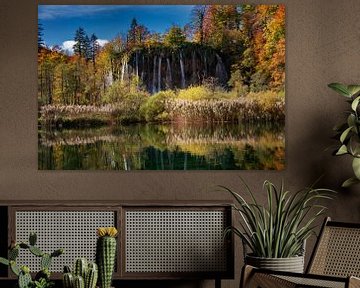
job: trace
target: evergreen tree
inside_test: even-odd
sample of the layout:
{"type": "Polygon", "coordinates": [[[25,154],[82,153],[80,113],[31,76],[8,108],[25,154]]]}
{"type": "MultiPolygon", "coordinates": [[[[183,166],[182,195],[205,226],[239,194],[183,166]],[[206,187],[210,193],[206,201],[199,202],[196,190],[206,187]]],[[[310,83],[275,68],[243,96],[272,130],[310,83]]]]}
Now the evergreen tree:
{"type": "Polygon", "coordinates": [[[97,40],[98,40],[97,36],[93,33],[90,38],[90,55],[91,59],[95,66],[95,60],[100,48],[99,44],[97,40]]]}
{"type": "Polygon", "coordinates": [[[83,47],[84,45],[84,57],[87,61],[88,60],[92,59],[92,52],[90,39],[88,35],[85,35],[84,42],[83,47]]]}
{"type": "Polygon", "coordinates": [[[44,48],[45,43],[44,45],[43,34],[43,29],[44,31],[42,24],[40,23],[38,23],[38,51],[40,51],[43,46],[44,48]]]}
{"type": "Polygon", "coordinates": [[[186,36],[184,32],[179,26],[173,25],[169,30],[167,34],[164,37],[164,41],[165,45],[173,47],[177,47],[184,43],[186,40],[186,36]]]}
{"type": "Polygon", "coordinates": [[[130,28],[128,32],[127,38],[127,42],[131,44],[135,44],[136,42],[136,36],[138,25],[136,18],[133,18],[131,23],[130,28]]]}
{"type": "Polygon", "coordinates": [[[73,47],[74,51],[74,54],[84,57],[86,56],[86,52],[85,43],[87,35],[86,34],[85,30],[81,27],[80,27],[76,30],[74,40],[76,42],[73,47]]]}

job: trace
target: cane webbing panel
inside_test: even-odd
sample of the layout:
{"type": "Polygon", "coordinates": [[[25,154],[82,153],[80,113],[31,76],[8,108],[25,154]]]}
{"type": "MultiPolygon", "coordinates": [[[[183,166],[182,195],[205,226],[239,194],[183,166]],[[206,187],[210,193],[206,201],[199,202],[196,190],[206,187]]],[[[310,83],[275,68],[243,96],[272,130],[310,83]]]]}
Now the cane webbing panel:
{"type": "MultiPolygon", "coordinates": [[[[50,253],[59,248],[63,248],[66,252],[59,257],[53,259],[50,269],[53,272],[62,272],[64,264],[72,267],[74,260],[80,257],[84,257],[91,261],[95,261],[96,241],[96,228],[106,226],[115,226],[115,211],[16,211],[16,242],[24,241],[28,243],[29,232],[37,232],[37,246],[47,253],[50,253]]],[[[17,262],[28,265],[31,271],[40,271],[40,258],[33,255],[28,251],[21,250],[17,262]]]]}
{"type": "Polygon", "coordinates": [[[314,260],[309,271],[309,273],[315,274],[337,276],[353,276],[360,277],[360,229],[358,228],[326,226],[323,232],[322,237],[315,255],[314,260]]]}
{"type": "Polygon", "coordinates": [[[224,245],[223,232],[226,226],[226,217],[224,211],[206,210],[137,210],[137,211],[125,211],[125,272],[196,272],[222,272],[227,270],[225,243],[224,245]]]}
{"type": "Polygon", "coordinates": [[[343,282],[327,280],[322,279],[310,278],[306,278],[291,276],[276,276],[282,279],[286,280],[297,285],[293,287],[320,287],[325,288],[323,287],[330,288],[344,288],[346,287],[345,282],[345,278],[343,282]]]}

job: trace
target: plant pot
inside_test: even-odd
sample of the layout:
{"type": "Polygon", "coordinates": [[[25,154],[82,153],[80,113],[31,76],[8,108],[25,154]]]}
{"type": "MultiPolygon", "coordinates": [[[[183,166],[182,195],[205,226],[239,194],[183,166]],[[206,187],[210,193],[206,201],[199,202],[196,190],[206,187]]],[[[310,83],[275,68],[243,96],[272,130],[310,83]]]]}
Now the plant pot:
{"type": "Polygon", "coordinates": [[[286,258],[269,258],[257,257],[249,255],[246,255],[245,260],[245,264],[253,266],[259,268],[272,270],[277,271],[295,272],[299,273],[303,273],[304,271],[304,256],[298,256],[286,258]]]}

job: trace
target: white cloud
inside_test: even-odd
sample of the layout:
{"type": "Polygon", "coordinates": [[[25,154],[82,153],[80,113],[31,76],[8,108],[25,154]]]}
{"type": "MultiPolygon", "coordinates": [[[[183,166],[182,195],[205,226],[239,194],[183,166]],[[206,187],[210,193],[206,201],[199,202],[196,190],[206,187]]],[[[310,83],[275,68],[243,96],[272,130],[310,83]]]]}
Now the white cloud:
{"type": "Polygon", "coordinates": [[[73,46],[75,45],[76,41],[72,40],[67,40],[69,41],[64,41],[61,46],[62,50],[63,50],[68,53],[71,54],[73,54],[73,46]]]}
{"type": "MultiPolygon", "coordinates": [[[[76,41],[72,40],[67,40],[62,43],[61,48],[63,50],[68,54],[71,55],[74,53],[73,48],[73,47],[76,43],[76,41]]],[[[97,39],[97,41],[100,47],[103,47],[105,44],[109,42],[108,40],[104,39],[97,39]]]]}
{"type": "Polygon", "coordinates": [[[129,6],[127,5],[38,5],[38,18],[41,20],[45,19],[66,18],[70,18],[82,16],[87,15],[92,15],[98,13],[117,10],[123,9],[129,6]]]}
{"type": "Polygon", "coordinates": [[[109,41],[105,39],[97,39],[98,44],[102,47],[106,45],[105,44],[109,43],[109,41]]]}

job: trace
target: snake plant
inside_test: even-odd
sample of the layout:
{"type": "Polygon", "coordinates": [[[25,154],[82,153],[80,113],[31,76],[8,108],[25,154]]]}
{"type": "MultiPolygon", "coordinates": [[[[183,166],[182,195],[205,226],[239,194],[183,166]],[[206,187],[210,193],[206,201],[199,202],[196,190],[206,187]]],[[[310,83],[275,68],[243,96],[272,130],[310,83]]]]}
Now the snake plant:
{"type": "Polygon", "coordinates": [[[327,199],[331,199],[334,191],[327,189],[322,189],[306,188],[294,193],[285,190],[282,182],[280,189],[269,181],[265,181],[263,186],[266,191],[267,197],[267,201],[266,205],[260,204],[247,184],[242,179],[245,189],[245,193],[250,197],[251,201],[247,201],[241,194],[223,186],[219,186],[234,197],[236,203],[232,206],[240,215],[239,227],[232,226],[226,229],[226,234],[232,232],[241,238],[244,244],[248,246],[252,253],[252,256],[270,258],[285,258],[297,256],[302,254],[304,241],[313,233],[316,226],[316,221],[325,211],[326,207],[318,204],[318,200],[327,199]]]}

